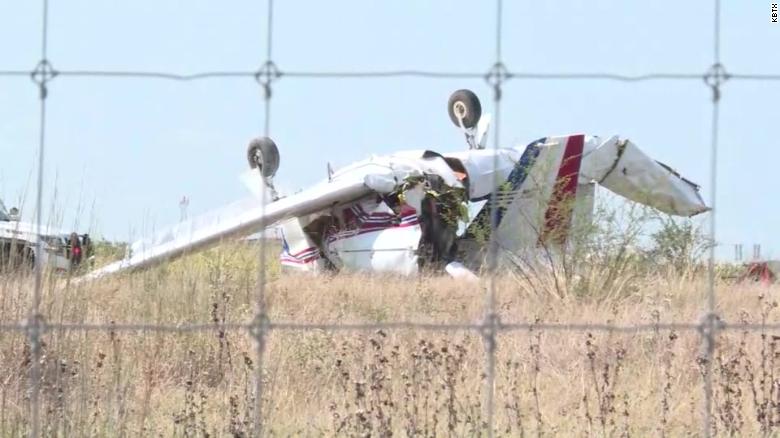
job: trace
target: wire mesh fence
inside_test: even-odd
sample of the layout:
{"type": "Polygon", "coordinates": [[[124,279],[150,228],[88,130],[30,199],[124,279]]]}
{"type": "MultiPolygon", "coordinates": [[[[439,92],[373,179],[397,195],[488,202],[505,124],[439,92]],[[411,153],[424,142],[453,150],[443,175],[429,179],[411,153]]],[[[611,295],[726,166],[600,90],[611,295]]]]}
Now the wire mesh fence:
{"type": "MultiPolygon", "coordinates": [[[[321,330],[350,332],[380,330],[447,331],[472,331],[482,338],[485,352],[484,361],[485,389],[484,393],[488,435],[492,437],[495,412],[494,388],[497,339],[498,334],[527,330],[570,332],[597,331],[628,334],[661,330],[671,330],[698,333],[704,352],[706,369],[703,376],[702,434],[709,437],[712,432],[712,364],[718,333],[730,330],[780,330],[780,324],[731,324],[721,321],[716,312],[715,298],[715,254],[713,245],[709,252],[707,298],[703,306],[706,315],[698,322],[682,322],[627,325],[563,323],[502,323],[496,311],[495,255],[497,250],[495,242],[490,242],[489,263],[493,274],[486,290],[483,319],[478,323],[421,323],[410,321],[346,324],[301,323],[269,320],[266,304],[265,250],[261,247],[254,318],[244,323],[202,324],[167,325],[163,324],[131,324],[47,323],[45,315],[41,314],[42,260],[37,258],[28,318],[22,323],[0,323],[0,331],[24,333],[29,343],[32,356],[30,375],[28,379],[30,391],[31,436],[41,436],[40,393],[41,374],[40,363],[42,336],[51,331],[184,333],[222,330],[247,332],[254,339],[256,363],[253,432],[258,436],[263,435],[263,383],[262,374],[267,336],[276,331],[298,331],[321,330]]],[[[273,0],[267,2],[266,60],[257,71],[213,71],[185,74],[156,71],[57,70],[48,59],[48,0],[43,0],[40,61],[32,71],[0,70],[0,76],[17,77],[30,77],[39,90],[39,153],[36,200],[36,225],[41,228],[42,195],[44,184],[44,159],[46,155],[46,106],[48,97],[48,84],[55,79],[102,77],[183,81],[216,80],[230,78],[243,78],[256,81],[264,91],[264,132],[268,135],[270,131],[272,89],[276,81],[303,78],[341,79],[402,78],[415,77],[436,79],[449,78],[484,79],[493,91],[494,119],[494,146],[500,148],[500,112],[504,84],[511,80],[558,80],[611,81],[631,83],[651,81],[687,81],[693,83],[701,81],[710,88],[712,98],[710,183],[711,187],[709,238],[716,242],[715,203],[716,199],[719,108],[722,86],[727,81],[780,81],[780,74],[749,74],[729,73],[721,62],[720,49],[720,0],[714,0],[713,51],[712,65],[701,73],[677,72],[656,72],[634,75],[605,72],[584,72],[568,73],[512,71],[502,61],[502,0],[496,0],[495,33],[495,63],[485,71],[458,72],[417,70],[371,71],[288,71],[277,66],[273,59],[273,0]]],[[[42,242],[39,236],[37,251],[41,251],[42,242]]],[[[265,239],[260,239],[260,246],[265,245],[265,239]]]]}

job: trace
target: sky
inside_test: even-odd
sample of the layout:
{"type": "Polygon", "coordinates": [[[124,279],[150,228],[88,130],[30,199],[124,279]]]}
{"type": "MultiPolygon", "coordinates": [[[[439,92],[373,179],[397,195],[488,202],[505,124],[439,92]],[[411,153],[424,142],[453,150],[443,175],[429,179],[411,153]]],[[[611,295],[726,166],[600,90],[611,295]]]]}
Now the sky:
{"type": "MultiPolygon", "coordinates": [[[[180,219],[179,201],[184,194],[190,198],[188,213],[194,215],[250,195],[237,178],[246,169],[245,148],[251,138],[262,135],[265,116],[262,89],[252,78],[209,79],[189,82],[125,78],[79,78],[59,76],[50,83],[47,110],[44,196],[45,216],[63,228],[91,232],[113,240],[129,240],[180,219]]],[[[341,166],[368,156],[403,149],[459,150],[464,147],[461,134],[451,126],[446,114],[446,100],[454,89],[469,88],[481,95],[485,112],[492,112],[491,91],[483,79],[386,78],[382,79],[303,79],[286,77],[273,84],[270,132],[282,152],[277,184],[286,191],[295,191],[326,177],[326,162],[341,166]]],[[[457,0],[401,1],[346,0],[334,2],[279,0],[274,3],[273,60],[281,71],[364,71],[410,69],[485,73],[495,61],[495,3],[457,0]]],[[[208,71],[255,71],[266,60],[266,5],[265,1],[143,0],[132,1],[49,0],[49,61],[58,70],[147,70],[187,74],[208,71]]],[[[535,2],[505,0],[503,17],[503,61],[510,70],[522,72],[606,72],[632,75],[655,72],[704,73],[713,63],[713,9],[711,0],[635,2],[611,0],[535,2]]],[[[544,136],[577,133],[628,137],[654,158],[666,163],[701,185],[704,198],[710,200],[711,91],[700,80],[627,83],[606,81],[512,80],[506,84],[501,105],[501,146],[516,146],[544,136]]],[[[734,243],[742,243],[748,256],[753,244],[761,244],[763,255],[780,257],[780,184],[777,177],[780,82],[731,81],[722,88],[716,209],[720,257],[732,257],[734,243]]],[[[0,77],[0,197],[8,207],[23,202],[23,216],[32,217],[38,145],[39,108],[38,91],[28,76],[0,77]]],[[[722,1],[721,61],[730,74],[780,73],[780,24],[771,23],[769,0],[722,1]]],[[[40,59],[41,4],[37,1],[0,0],[0,70],[32,70],[40,59]]]]}

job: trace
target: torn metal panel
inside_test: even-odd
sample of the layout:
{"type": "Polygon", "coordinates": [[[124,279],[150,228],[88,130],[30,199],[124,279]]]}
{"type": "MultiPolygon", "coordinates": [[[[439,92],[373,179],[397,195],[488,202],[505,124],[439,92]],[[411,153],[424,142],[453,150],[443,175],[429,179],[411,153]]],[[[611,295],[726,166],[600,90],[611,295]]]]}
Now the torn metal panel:
{"type": "Polygon", "coordinates": [[[496,178],[500,183],[506,180],[522,154],[516,149],[487,150],[477,149],[473,150],[442,154],[447,157],[455,158],[461,161],[467,171],[469,179],[469,197],[472,201],[484,199],[493,191],[496,184],[496,178]]]}
{"type": "Polygon", "coordinates": [[[283,267],[312,272],[318,272],[324,269],[324,262],[321,256],[321,251],[317,242],[304,231],[304,226],[311,222],[310,218],[291,218],[281,222],[279,227],[282,239],[282,251],[280,255],[280,262],[283,267]]]}

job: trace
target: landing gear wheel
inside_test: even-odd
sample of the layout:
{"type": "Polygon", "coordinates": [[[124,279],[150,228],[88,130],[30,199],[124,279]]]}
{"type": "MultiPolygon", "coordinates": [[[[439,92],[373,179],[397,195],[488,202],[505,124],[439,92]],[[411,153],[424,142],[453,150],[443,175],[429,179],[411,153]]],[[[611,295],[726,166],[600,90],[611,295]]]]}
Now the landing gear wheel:
{"type": "Polygon", "coordinates": [[[454,92],[450,97],[448,103],[448,113],[451,120],[456,126],[460,127],[462,122],[463,127],[469,129],[476,126],[481,116],[482,111],[480,102],[475,93],[467,89],[462,89],[454,92]]]}
{"type": "Polygon", "coordinates": [[[268,178],[273,177],[278,169],[280,161],[280,155],[276,144],[268,137],[255,138],[249,143],[247,151],[247,158],[251,169],[258,169],[263,177],[268,178]]]}

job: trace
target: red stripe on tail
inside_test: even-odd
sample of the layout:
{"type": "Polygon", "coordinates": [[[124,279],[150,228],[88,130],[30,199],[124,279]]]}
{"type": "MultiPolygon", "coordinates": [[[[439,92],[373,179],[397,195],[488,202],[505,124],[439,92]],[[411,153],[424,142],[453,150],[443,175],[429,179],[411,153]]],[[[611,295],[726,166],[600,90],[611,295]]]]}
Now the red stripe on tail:
{"type": "Polygon", "coordinates": [[[540,244],[550,241],[560,244],[564,243],[571,225],[572,215],[578,182],[578,178],[584,145],[584,135],[574,135],[568,137],[553,191],[545,216],[544,226],[540,238],[540,244]]]}

